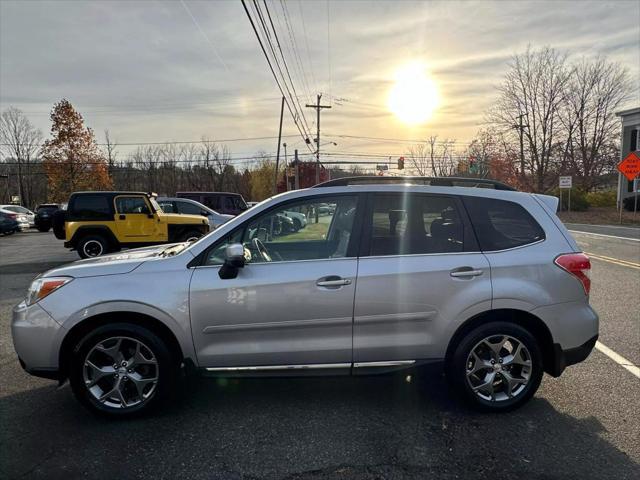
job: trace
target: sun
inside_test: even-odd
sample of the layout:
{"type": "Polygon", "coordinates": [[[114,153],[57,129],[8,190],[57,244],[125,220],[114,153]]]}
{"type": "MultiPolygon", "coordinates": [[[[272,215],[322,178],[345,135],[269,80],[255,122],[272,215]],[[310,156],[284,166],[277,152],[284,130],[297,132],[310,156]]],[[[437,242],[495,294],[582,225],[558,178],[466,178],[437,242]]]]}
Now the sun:
{"type": "Polygon", "coordinates": [[[425,65],[420,62],[412,62],[401,67],[395,74],[395,82],[389,93],[388,106],[392,113],[403,122],[410,125],[420,125],[430,119],[439,102],[439,96],[436,84],[428,74],[425,65]]]}

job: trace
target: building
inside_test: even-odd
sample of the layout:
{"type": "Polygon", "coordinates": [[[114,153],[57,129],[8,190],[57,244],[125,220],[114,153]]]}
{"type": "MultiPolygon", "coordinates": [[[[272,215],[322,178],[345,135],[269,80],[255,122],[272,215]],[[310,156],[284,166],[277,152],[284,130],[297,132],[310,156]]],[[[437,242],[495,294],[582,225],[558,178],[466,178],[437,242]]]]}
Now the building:
{"type": "MultiPolygon", "coordinates": [[[[615,115],[621,118],[622,125],[621,132],[621,159],[624,159],[629,153],[640,149],[640,107],[618,112],[615,115]]],[[[619,207],[624,199],[633,195],[633,181],[629,181],[621,174],[619,174],[618,183],[618,190],[617,201],[619,207]]]]}

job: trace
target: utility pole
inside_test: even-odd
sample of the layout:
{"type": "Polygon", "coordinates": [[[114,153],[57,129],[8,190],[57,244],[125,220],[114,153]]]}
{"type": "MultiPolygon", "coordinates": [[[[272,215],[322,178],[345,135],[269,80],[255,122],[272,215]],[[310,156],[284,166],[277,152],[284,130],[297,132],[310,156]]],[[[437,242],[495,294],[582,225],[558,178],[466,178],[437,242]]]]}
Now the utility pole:
{"type": "Polygon", "coordinates": [[[331,108],[331,106],[325,105],[321,105],[320,102],[322,94],[317,94],[317,103],[314,105],[310,104],[306,104],[306,107],[316,109],[317,115],[317,133],[315,141],[317,149],[316,150],[316,167],[315,180],[316,184],[320,183],[320,113],[321,109],[326,108],[331,108]]]}
{"type": "Polygon", "coordinates": [[[512,127],[518,129],[519,134],[520,152],[520,167],[521,183],[520,188],[523,188],[525,179],[525,170],[524,147],[524,137],[523,139],[524,132],[524,128],[529,126],[527,125],[523,125],[523,120],[524,114],[520,114],[518,117],[518,124],[512,127]]]}
{"type": "Polygon", "coordinates": [[[280,120],[279,127],[278,144],[277,149],[276,162],[274,174],[273,189],[273,195],[277,194],[277,184],[279,164],[280,152],[281,141],[282,133],[283,117],[285,101],[284,95],[282,98],[280,120]]]}
{"type": "Polygon", "coordinates": [[[287,147],[287,143],[283,143],[284,151],[284,165],[285,179],[285,183],[286,191],[290,191],[289,185],[288,170],[287,147]]]}
{"type": "Polygon", "coordinates": [[[299,164],[298,151],[299,150],[295,149],[294,154],[295,170],[294,189],[296,190],[300,188],[299,185],[299,164]]]}

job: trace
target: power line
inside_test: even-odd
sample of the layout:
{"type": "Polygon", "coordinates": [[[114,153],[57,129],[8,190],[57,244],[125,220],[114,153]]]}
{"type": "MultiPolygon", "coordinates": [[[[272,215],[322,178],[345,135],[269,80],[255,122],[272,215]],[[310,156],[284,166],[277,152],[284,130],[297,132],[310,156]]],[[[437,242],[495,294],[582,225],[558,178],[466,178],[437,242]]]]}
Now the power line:
{"type": "Polygon", "coordinates": [[[213,43],[209,38],[195,18],[188,7],[184,0],[180,0],[182,5],[191,18],[191,19],[200,32],[212,49],[218,60],[223,66],[228,73],[229,70],[226,64],[222,59],[213,43]]]}
{"type": "MultiPolygon", "coordinates": [[[[261,137],[246,137],[210,140],[206,139],[202,140],[186,141],[176,141],[154,142],[115,142],[110,144],[116,147],[123,146],[139,146],[162,145],[191,144],[199,144],[208,142],[213,143],[233,142],[242,141],[271,140],[277,139],[279,136],[263,136],[261,137]]],[[[282,135],[282,138],[287,138],[298,137],[298,135],[292,134],[288,135],[282,135]]],[[[0,143],[0,146],[10,146],[15,145],[15,143],[0,143]]],[[[106,146],[106,143],[95,143],[99,146],[106,146]]],[[[18,145],[27,145],[24,143],[18,143],[18,145]]],[[[44,146],[43,142],[37,146],[44,146]]]]}
{"type": "MultiPolygon", "coordinates": [[[[305,47],[311,75],[312,80],[314,84],[315,89],[318,90],[317,82],[315,78],[310,52],[307,33],[306,34],[307,30],[304,17],[304,13],[302,7],[302,0],[298,0],[298,3],[303,30],[303,35],[305,43],[305,47]]],[[[280,2],[284,5],[283,0],[280,2]]]]}
{"type": "MultiPolygon", "coordinates": [[[[266,59],[271,72],[282,95],[285,96],[285,93],[276,74],[274,69],[255,24],[247,7],[245,0],[241,0],[243,7],[258,41],[261,49],[266,59]]],[[[300,134],[305,141],[305,143],[310,150],[312,149],[308,142],[308,137],[310,136],[304,134],[302,129],[298,123],[288,100],[284,103],[286,103],[289,111],[300,134]]]]}
{"type": "Polygon", "coordinates": [[[305,69],[300,57],[296,33],[295,29],[290,20],[290,16],[286,4],[283,0],[280,0],[280,4],[283,14],[288,34],[288,37],[292,52],[298,68],[303,78],[303,81],[306,86],[307,96],[307,100],[311,98],[310,90],[305,69]]]}
{"type": "Polygon", "coordinates": [[[263,1],[267,15],[280,55],[282,59],[282,63],[286,72],[290,84],[293,91],[293,96],[289,89],[285,78],[281,68],[280,67],[277,55],[272,43],[270,33],[266,24],[258,3],[254,0],[253,2],[263,29],[267,35],[267,40],[279,70],[281,74],[290,97],[296,107],[298,112],[301,114],[302,120],[306,128],[305,133],[310,134],[310,129],[302,108],[298,99],[298,95],[287,64],[286,59],[282,50],[279,38],[275,29],[266,0],[263,1]]]}

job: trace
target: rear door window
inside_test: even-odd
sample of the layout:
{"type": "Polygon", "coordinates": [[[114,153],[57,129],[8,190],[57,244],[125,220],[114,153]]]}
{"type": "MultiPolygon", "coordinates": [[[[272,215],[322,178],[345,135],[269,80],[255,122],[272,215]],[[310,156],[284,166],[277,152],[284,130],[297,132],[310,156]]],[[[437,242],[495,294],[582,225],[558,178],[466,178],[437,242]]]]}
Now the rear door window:
{"type": "Polygon", "coordinates": [[[454,197],[408,194],[379,194],[375,196],[371,221],[370,256],[451,253],[465,251],[465,226],[459,210],[459,203],[454,197]]]}
{"type": "Polygon", "coordinates": [[[464,197],[464,203],[470,217],[482,251],[492,251],[508,249],[537,242],[545,239],[544,231],[532,216],[520,205],[514,202],[489,198],[473,197],[464,197]]]}

